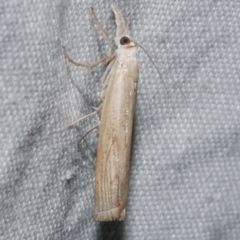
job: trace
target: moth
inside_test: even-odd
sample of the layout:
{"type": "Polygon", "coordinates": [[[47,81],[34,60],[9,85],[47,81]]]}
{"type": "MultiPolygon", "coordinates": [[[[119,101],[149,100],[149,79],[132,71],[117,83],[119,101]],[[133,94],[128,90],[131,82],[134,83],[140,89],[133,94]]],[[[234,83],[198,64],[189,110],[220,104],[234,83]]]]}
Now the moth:
{"type": "Polygon", "coordinates": [[[97,113],[100,114],[100,123],[87,131],[83,137],[95,128],[99,126],[99,133],[97,154],[96,167],[95,183],[94,216],[96,220],[103,221],[124,220],[126,212],[126,207],[128,195],[129,181],[130,159],[134,110],[136,99],[139,71],[136,46],[140,46],[148,56],[160,74],[150,54],[142,45],[132,38],[129,32],[128,25],[125,21],[121,12],[117,5],[112,4],[112,9],[115,15],[115,19],[117,27],[116,38],[117,51],[113,52],[113,46],[92,8],[92,12],[94,19],[104,38],[109,46],[109,51],[108,55],[97,61],[91,64],[82,63],[78,63],[71,59],[64,48],[65,57],[72,63],[78,66],[92,68],[105,61],[108,64],[105,72],[101,80],[101,86],[102,90],[101,95],[102,103],[96,108],[94,112],[83,117],[72,123],[73,124],[97,113]]]}

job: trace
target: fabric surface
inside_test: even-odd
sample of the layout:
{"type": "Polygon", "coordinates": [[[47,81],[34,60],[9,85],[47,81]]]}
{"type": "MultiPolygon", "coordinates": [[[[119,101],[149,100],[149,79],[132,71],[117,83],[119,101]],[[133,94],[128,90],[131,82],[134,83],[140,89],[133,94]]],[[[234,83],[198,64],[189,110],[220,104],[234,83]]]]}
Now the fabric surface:
{"type": "Polygon", "coordinates": [[[97,130],[92,131],[78,146],[78,140],[86,130],[95,125],[98,118],[95,116],[78,123],[73,129],[67,129],[69,124],[80,117],[91,112],[91,106],[99,106],[100,79],[104,72],[104,64],[91,70],[74,66],[63,57],[62,46],[66,46],[71,57],[80,62],[92,62],[106,55],[108,47],[92,19],[90,7],[94,7],[98,17],[112,40],[114,40],[116,27],[110,1],[48,0],[10,0],[0,2],[0,87],[1,95],[0,164],[0,239],[116,239],[125,240],[144,239],[155,240],[162,239],[240,240],[240,53],[240,27],[239,20],[240,4],[238,0],[226,1],[178,1],[170,0],[142,1],[115,1],[126,17],[131,14],[131,35],[149,49],[156,59],[164,64],[184,93],[184,96],[169,75],[161,68],[162,76],[168,90],[168,94],[158,73],[144,52],[139,48],[140,75],[135,115],[132,147],[130,187],[126,218],[124,222],[100,223],[95,221],[92,215],[93,207],[93,194],[97,140],[97,130]]]}

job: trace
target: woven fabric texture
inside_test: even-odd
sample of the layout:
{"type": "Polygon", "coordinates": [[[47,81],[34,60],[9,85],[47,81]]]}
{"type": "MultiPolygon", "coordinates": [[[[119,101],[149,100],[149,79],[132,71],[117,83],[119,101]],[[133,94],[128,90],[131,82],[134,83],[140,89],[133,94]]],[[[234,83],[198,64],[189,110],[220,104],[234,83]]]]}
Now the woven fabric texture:
{"type": "Polygon", "coordinates": [[[133,37],[146,47],[154,55],[162,75],[162,79],[144,52],[140,48],[138,51],[140,70],[132,145],[130,186],[126,220],[122,222],[100,223],[95,221],[92,215],[93,209],[93,194],[97,140],[97,130],[92,131],[78,146],[78,140],[85,131],[96,124],[98,118],[94,116],[68,129],[70,123],[92,111],[91,106],[99,106],[100,79],[105,69],[104,64],[91,70],[75,66],[63,57],[62,45],[66,47],[70,56],[78,62],[92,62],[106,55],[108,51],[108,47],[92,18],[90,7],[94,7],[97,15],[110,37],[114,42],[116,27],[110,1],[98,0],[53,0],[7,0],[0,3],[0,205],[0,240],[21,239],[74,239],[93,240],[97,239],[144,240],[174,239],[219,240],[240,240],[240,26],[239,21],[240,1],[236,0],[211,1],[207,0],[200,1],[148,0],[115,1],[126,17],[131,14],[130,28],[133,37]],[[161,62],[168,70],[168,74],[161,66],[161,62]],[[162,80],[166,83],[167,92],[162,80]],[[169,74],[174,77],[176,84],[169,74]]]}

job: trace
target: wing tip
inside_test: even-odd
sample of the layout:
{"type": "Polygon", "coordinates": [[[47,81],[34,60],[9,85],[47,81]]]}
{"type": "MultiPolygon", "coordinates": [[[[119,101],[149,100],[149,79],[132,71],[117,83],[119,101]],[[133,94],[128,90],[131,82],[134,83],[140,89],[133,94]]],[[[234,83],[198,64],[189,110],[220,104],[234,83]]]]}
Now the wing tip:
{"type": "Polygon", "coordinates": [[[122,211],[120,207],[116,207],[105,211],[95,211],[94,214],[94,218],[98,221],[114,221],[118,220],[119,221],[124,221],[126,212],[125,207],[122,211]]]}

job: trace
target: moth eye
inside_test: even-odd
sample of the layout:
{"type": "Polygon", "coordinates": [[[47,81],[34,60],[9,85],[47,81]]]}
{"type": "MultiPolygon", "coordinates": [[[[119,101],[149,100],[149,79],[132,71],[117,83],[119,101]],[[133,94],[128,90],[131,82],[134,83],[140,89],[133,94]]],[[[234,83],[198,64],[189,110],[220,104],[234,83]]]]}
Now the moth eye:
{"type": "Polygon", "coordinates": [[[120,39],[120,43],[121,45],[125,45],[130,43],[130,39],[127,37],[125,36],[120,39]]]}

